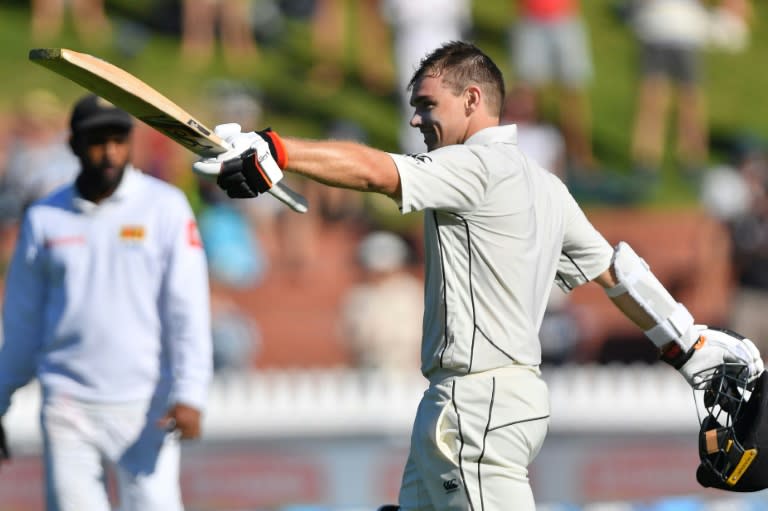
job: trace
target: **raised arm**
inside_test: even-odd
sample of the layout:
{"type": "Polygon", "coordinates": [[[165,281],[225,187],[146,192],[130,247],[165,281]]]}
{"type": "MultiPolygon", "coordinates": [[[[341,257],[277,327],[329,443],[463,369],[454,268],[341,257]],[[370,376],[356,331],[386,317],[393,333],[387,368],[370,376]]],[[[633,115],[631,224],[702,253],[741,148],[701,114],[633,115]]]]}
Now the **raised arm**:
{"type": "Polygon", "coordinates": [[[366,192],[378,192],[398,200],[400,196],[400,181],[398,172],[393,160],[387,153],[355,142],[345,141],[313,141],[287,137],[283,138],[287,159],[287,170],[330,186],[345,188],[366,192]]]}
{"type": "Polygon", "coordinates": [[[258,132],[241,133],[238,125],[226,124],[215,127],[215,131],[234,147],[233,151],[193,163],[193,168],[197,173],[216,177],[218,183],[231,197],[240,198],[254,197],[268,190],[283,177],[283,170],[295,173],[327,185],[361,191],[382,193],[396,200],[400,199],[401,192],[399,174],[392,158],[385,152],[352,141],[315,141],[296,138],[281,137],[269,129],[258,132]]]}

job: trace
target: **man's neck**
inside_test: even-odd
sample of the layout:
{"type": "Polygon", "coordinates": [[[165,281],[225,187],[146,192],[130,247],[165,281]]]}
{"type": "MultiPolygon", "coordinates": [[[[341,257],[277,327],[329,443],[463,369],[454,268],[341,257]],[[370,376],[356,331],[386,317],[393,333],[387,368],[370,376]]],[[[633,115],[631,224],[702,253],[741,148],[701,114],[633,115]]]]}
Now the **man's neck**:
{"type": "Polygon", "coordinates": [[[483,116],[482,118],[478,118],[472,121],[469,125],[465,135],[464,142],[480,131],[487,128],[492,127],[496,127],[500,125],[500,120],[496,117],[491,117],[483,116]]]}

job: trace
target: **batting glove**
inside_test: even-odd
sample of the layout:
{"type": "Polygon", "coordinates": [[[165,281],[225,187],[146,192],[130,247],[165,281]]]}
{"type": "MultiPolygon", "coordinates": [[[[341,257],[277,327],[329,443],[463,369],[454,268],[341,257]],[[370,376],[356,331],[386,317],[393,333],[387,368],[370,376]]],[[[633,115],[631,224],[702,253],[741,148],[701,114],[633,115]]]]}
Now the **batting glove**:
{"type": "Polygon", "coordinates": [[[708,379],[712,372],[726,363],[739,365],[747,369],[747,382],[754,381],[764,370],[764,364],[760,352],[751,340],[729,331],[717,329],[711,329],[704,325],[695,325],[699,335],[698,340],[688,352],[683,352],[678,344],[673,344],[661,353],[661,359],[676,368],[684,377],[689,384],[695,388],[708,379]]]}
{"type": "Polygon", "coordinates": [[[217,126],[214,131],[232,146],[231,150],[221,154],[214,158],[201,159],[193,164],[193,168],[197,173],[209,176],[217,175],[217,185],[233,198],[252,198],[269,190],[283,178],[282,168],[286,167],[287,159],[282,141],[275,131],[268,129],[257,132],[241,133],[239,124],[231,123],[217,126]]]}

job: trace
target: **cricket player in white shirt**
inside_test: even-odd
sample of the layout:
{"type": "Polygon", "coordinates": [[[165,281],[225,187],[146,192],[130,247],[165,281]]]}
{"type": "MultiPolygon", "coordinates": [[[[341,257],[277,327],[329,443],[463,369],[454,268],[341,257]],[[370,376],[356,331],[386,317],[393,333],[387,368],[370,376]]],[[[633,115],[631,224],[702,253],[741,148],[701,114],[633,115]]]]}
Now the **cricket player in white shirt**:
{"type": "Polygon", "coordinates": [[[422,371],[430,384],[418,406],[398,503],[402,510],[500,510],[531,511],[536,509],[526,470],[544,442],[550,416],[548,390],[540,374],[541,353],[538,333],[553,280],[566,290],[595,280],[660,350],[661,358],[676,367],[693,386],[703,377],[701,371],[731,360],[744,364],[754,379],[763,371],[763,363],[753,343],[696,325],[685,306],[675,301],[627,243],[620,243],[614,248],[595,230],[560,180],[521,153],[516,144],[516,126],[498,126],[505,88],[502,75],[491,59],[471,43],[453,42],[444,44],[422,60],[411,81],[412,126],[421,132],[429,152],[415,155],[389,154],[360,144],[342,141],[311,141],[279,136],[271,130],[242,134],[236,125],[221,125],[216,129],[237,148],[231,153],[194,163],[197,173],[218,174],[217,182],[231,197],[255,197],[281,178],[283,168],[329,185],[385,194],[395,200],[403,213],[424,211],[426,281],[422,345],[422,371]]]}
{"type": "Polygon", "coordinates": [[[212,372],[208,270],[192,210],[181,191],[130,166],[132,119],[127,113],[91,94],[75,104],[71,119],[71,147],[82,165],[77,180],[27,208],[6,280],[3,314],[4,342],[0,351],[0,417],[9,409],[13,392],[36,376],[43,390],[42,419],[47,511],[106,511],[111,508],[104,485],[103,460],[114,467],[121,511],[177,511],[183,509],[179,485],[180,439],[197,438],[212,372]]]}

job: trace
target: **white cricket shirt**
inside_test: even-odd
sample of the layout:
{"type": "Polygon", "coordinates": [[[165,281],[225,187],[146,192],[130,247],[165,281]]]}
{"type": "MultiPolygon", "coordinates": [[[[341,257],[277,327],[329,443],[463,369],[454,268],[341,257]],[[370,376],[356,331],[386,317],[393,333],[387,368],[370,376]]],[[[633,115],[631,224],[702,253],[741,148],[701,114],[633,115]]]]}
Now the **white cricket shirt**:
{"type": "Polygon", "coordinates": [[[209,291],[206,261],[191,208],[181,190],[129,167],[115,194],[98,205],[80,198],[72,184],[31,205],[25,215],[6,281],[3,315],[4,340],[0,353],[0,416],[7,410],[12,392],[36,376],[46,392],[62,393],[86,401],[115,403],[146,399],[156,391],[168,393],[170,402],[182,402],[200,408],[204,405],[212,373],[209,291]]]}
{"type": "Polygon", "coordinates": [[[430,381],[517,364],[538,366],[541,362],[541,351],[538,335],[553,280],[566,290],[590,281],[610,266],[613,249],[593,227],[562,182],[521,153],[516,144],[516,126],[508,125],[482,129],[463,144],[444,147],[428,153],[415,155],[391,155],[397,165],[402,185],[401,212],[424,211],[425,265],[425,303],[422,350],[422,371],[430,381]]]}

